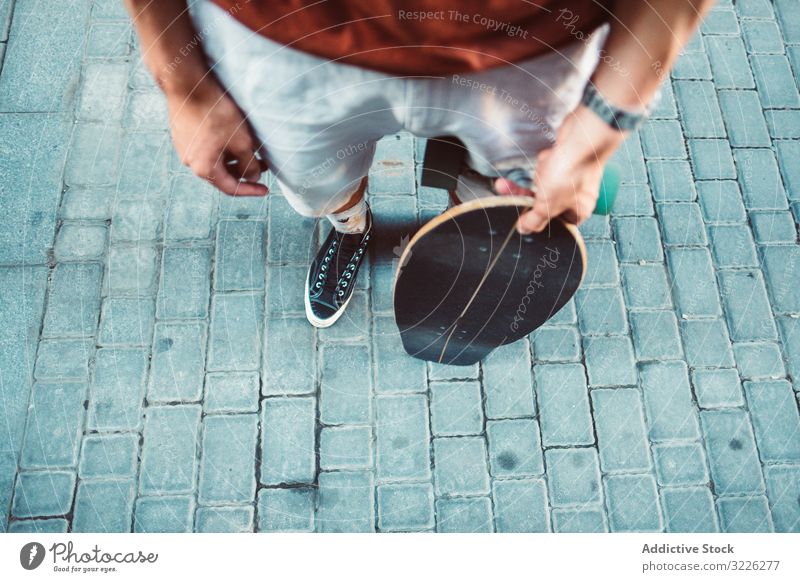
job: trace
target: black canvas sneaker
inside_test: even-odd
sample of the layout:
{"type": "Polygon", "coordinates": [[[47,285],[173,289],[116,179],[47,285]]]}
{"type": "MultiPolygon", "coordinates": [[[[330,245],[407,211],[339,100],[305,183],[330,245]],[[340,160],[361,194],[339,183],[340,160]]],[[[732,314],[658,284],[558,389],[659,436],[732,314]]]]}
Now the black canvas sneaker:
{"type": "Polygon", "coordinates": [[[305,310],[308,321],[315,327],[324,328],[331,326],[341,317],[351,298],[359,269],[365,257],[371,236],[372,216],[368,207],[366,221],[367,225],[363,233],[353,234],[341,233],[332,228],[327,238],[320,249],[308,272],[305,294],[305,310]]]}

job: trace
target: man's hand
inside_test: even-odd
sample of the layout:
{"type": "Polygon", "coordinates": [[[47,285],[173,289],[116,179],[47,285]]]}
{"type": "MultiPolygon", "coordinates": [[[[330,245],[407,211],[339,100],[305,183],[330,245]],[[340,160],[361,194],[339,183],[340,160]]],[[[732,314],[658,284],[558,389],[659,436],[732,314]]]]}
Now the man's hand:
{"type": "Polygon", "coordinates": [[[208,78],[203,85],[199,86],[186,97],[181,93],[173,94],[167,93],[167,98],[173,142],[183,164],[189,167],[198,176],[208,181],[226,194],[236,196],[265,196],[269,189],[258,181],[267,164],[257,157],[258,146],[252,131],[235,102],[226,94],[215,80],[208,78]]]}
{"type": "Polygon", "coordinates": [[[555,145],[539,154],[536,165],[533,190],[526,189],[504,178],[496,180],[495,189],[499,194],[535,196],[534,207],[520,217],[517,227],[522,234],[542,231],[551,219],[561,216],[569,222],[579,224],[589,218],[595,207],[605,164],[625,138],[625,134],[610,127],[585,106],[579,105],[564,121],[557,135],[555,145]]]}

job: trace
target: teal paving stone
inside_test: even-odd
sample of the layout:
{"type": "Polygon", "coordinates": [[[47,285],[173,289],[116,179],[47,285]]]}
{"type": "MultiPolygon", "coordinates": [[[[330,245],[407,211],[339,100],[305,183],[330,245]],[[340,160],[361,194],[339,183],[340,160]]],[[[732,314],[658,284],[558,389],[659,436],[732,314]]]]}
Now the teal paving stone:
{"type": "Polygon", "coordinates": [[[278,319],[269,317],[266,321],[264,339],[262,378],[262,394],[266,396],[294,394],[310,394],[316,390],[316,375],[314,329],[305,318],[294,317],[278,319]]]}
{"type": "Polygon", "coordinates": [[[362,341],[370,335],[370,315],[368,307],[367,296],[366,292],[355,291],[352,295],[346,310],[340,319],[331,327],[323,328],[318,331],[318,339],[323,342],[332,343],[362,341]]]}
{"type": "Polygon", "coordinates": [[[577,317],[574,300],[571,299],[546,322],[545,326],[562,325],[574,325],[577,321],[577,317]]]}
{"type": "Polygon", "coordinates": [[[740,17],[751,18],[774,18],[775,16],[773,10],[771,0],[737,0],[734,5],[737,13],[740,17]]]}
{"type": "Polygon", "coordinates": [[[775,139],[796,139],[800,138],[800,113],[796,110],[769,110],[765,112],[766,119],[770,134],[775,139]]]}
{"type": "Polygon", "coordinates": [[[653,216],[653,211],[652,196],[649,186],[645,184],[622,184],[619,188],[617,197],[614,204],[614,216],[653,216]]]}
{"type": "Polygon", "coordinates": [[[492,492],[494,507],[496,530],[501,533],[544,532],[550,531],[549,524],[546,486],[543,479],[525,479],[521,480],[497,480],[493,482],[492,492]]]}
{"type": "Polygon", "coordinates": [[[49,381],[57,381],[72,380],[83,381],[87,379],[89,361],[94,351],[93,341],[83,340],[42,340],[39,345],[34,373],[34,377],[38,380],[49,381]]]}
{"type": "Polygon", "coordinates": [[[698,198],[705,221],[710,223],[744,222],[747,218],[738,185],[735,181],[703,181],[697,183],[698,198]]]}
{"type": "Polygon", "coordinates": [[[781,210],[787,208],[787,197],[781,179],[774,153],[770,150],[764,149],[737,149],[734,153],[745,206],[749,210],[781,210]]]}
{"type": "Polygon", "coordinates": [[[52,274],[50,288],[42,333],[42,337],[84,337],[93,335],[97,326],[99,315],[103,267],[98,263],[62,263],[57,265],[52,274]]]}
{"type": "Polygon", "coordinates": [[[192,531],[193,516],[195,505],[193,497],[189,496],[162,496],[158,497],[141,497],[137,499],[135,507],[133,529],[134,533],[188,533],[192,531]]]}
{"type": "Polygon", "coordinates": [[[621,290],[617,288],[587,288],[577,291],[576,302],[580,330],[583,336],[595,334],[624,334],[628,332],[627,320],[625,316],[625,308],[622,298],[621,290]]]}
{"type": "Polygon", "coordinates": [[[75,126],[64,172],[64,182],[71,187],[83,186],[97,188],[106,187],[101,190],[106,201],[105,205],[108,209],[108,214],[100,218],[111,218],[111,206],[116,200],[112,189],[117,179],[117,171],[120,159],[120,150],[123,137],[122,129],[112,121],[108,120],[97,123],[79,123],[75,126]]]}
{"type": "Polygon", "coordinates": [[[67,471],[46,471],[24,472],[18,473],[14,491],[12,510],[12,516],[19,518],[24,518],[48,516],[59,516],[67,514],[71,509],[76,480],[76,473],[67,471]]]}
{"type": "MultiPolygon", "coordinates": [[[[121,197],[141,199],[149,199],[162,196],[168,188],[168,160],[172,147],[169,134],[162,131],[151,131],[147,132],[127,132],[121,151],[121,159],[117,189],[121,197]]],[[[199,196],[193,200],[196,212],[202,212],[202,203],[199,196]]]]}
{"type": "Polygon", "coordinates": [[[266,488],[260,490],[258,494],[258,532],[314,532],[314,515],[315,493],[312,488],[282,488],[276,489],[266,488]]]}
{"type": "Polygon", "coordinates": [[[705,453],[700,443],[693,442],[684,444],[676,443],[653,444],[653,452],[658,483],[663,486],[680,486],[705,484],[709,482],[710,478],[706,465],[705,453]]]}
{"type": "Polygon", "coordinates": [[[477,434],[483,431],[483,422],[482,401],[480,383],[476,381],[460,382],[430,383],[431,432],[436,436],[453,436],[477,434]]]}
{"type": "Polygon", "coordinates": [[[304,314],[304,303],[305,283],[309,269],[308,265],[291,265],[281,266],[273,265],[267,271],[267,305],[268,315],[272,317],[279,317],[287,315],[304,314]]]}
{"type": "Polygon", "coordinates": [[[164,208],[161,200],[118,200],[115,205],[111,220],[111,230],[110,235],[112,242],[145,241],[154,241],[160,239],[164,213],[164,208]]]}
{"type": "Polygon", "coordinates": [[[800,355],[800,318],[792,317],[779,317],[778,320],[787,364],[790,377],[794,380],[796,389],[800,389],[800,355]]]}
{"type": "Polygon", "coordinates": [[[636,376],[633,350],[629,336],[618,336],[604,337],[584,337],[584,349],[589,385],[595,387],[631,385],[636,384],[636,376]]]}
{"type": "Polygon", "coordinates": [[[113,199],[103,187],[96,187],[83,188],[79,187],[69,187],[63,194],[59,214],[62,219],[69,220],[110,220],[112,213],[113,199]]]}
{"type": "Polygon", "coordinates": [[[719,498],[717,502],[720,518],[721,532],[764,533],[773,532],[773,525],[766,497],[762,496],[749,497],[719,498]]]}
{"type": "Polygon", "coordinates": [[[662,81],[660,89],[660,94],[658,99],[655,103],[650,116],[654,119],[671,118],[677,118],[677,109],[672,85],[669,79],[665,77],[662,81]]]}
{"type": "Polygon", "coordinates": [[[3,170],[1,177],[5,192],[14,192],[15,196],[3,196],[0,200],[0,213],[4,218],[0,226],[0,264],[46,264],[52,259],[49,255],[56,227],[57,212],[60,196],[63,189],[62,175],[66,148],[72,126],[64,117],[56,116],[5,114],[0,116],[0,147],[4,153],[3,170]]]}
{"type": "Polygon", "coordinates": [[[669,249],[667,253],[669,269],[672,278],[673,292],[679,312],[682,317],[700,317],[704,316],[715,317],[721,314],[720,301],[710,254],[706,248],[689,248],[675,247],[669,249]]]}
{"type": "Polygon", "coordinates": [[[675,91],[684,129],[684,135],[688,138],[725,138],[726,134],[714,86],[711,81],[675,81],[673,85],[675,91]]]}
{"type": "Polygon", "coordinates": [[[581,355],[580,338],[576,329],[569,327],[550,327],[537,329],[533,334],[534,354],[537,362],[561,362],[580,361],[581,355]]]}
{"type": "Polygon", "coordinates": [[[441,380],[477,380],[480,375],[480,363],[477,362],[470,366],[450,366],[446,364],[437,364],[433,362],[428,362],[428,380],[435,382],[441,380]]]}
{"type": "Polygon", "coordinates": [[[158,274],[158,253],[153,246],[145,244],[132,246],[111,246],[107,257],[108,262],[104,287],[107,295],[148,296],[155,294],[155,286],[158,274]]]}
{"type": "Polygon", "coordinates": [[[121,58],[129,55],[131,47],[130,40],[131,35],[130,24],[123,22],[96,22],[91,25],[86,43],[85,52],[86,57],[93,58],[121,58]]]}
{"type": "Polygon", "coordinates": [[[204,393],[204,409],[205,413],[222,412],[254,412],[258,410],[259,388],[259,376],[257,372],[232,372],[228,373],[211,373],[206,375],[204,393]]]}
{"type": "Polygon", "coordinates": [[[540,409],[539,422],[544,446],[587,445],[594,443],[594,437],[585,372],[581,364],[537,365],[535,369],[536,393],[540,409]]]}
{"type": "MultiPolygon", "coordinates": [[[[253,197],[229,196],[221,192],[217,193],[217,204],[220,218],[231,218],[246,219],[250,218],[263,220],[268,219],[270,212],[272,201],[282,197],[276,192],[278,187],[272,174],[268,173],[262,181],[266,183],[270,189],[270,195],[262,197],[253,197]]],[[[295,214],[295,226],[300,222],[301,217],[295,214]]],[[[268,227],[268,236],[270,233],[268,227]]]]}
{"type": "Polygon", "coordinates": [[[708,179],[733,179],[737,177],[730,145],[727,140],[702,140],[694,139],[689,141],[689,149],[695,178],[699,180],[708,179]]]}
{"type": "Polygon", "coordinates": [[[764,269],[775,311],[800,313],[800,294],[796,293],[800,285],[800,246],[793,246],[769,247],[762,250],[764,269]]]}
{"type": "Polygon", "coordinates": [[[584,285],[594,285],[617,284],[619,280],[619,274],[614,244],[609,241],[591,241],[586,244],[588,260],[587,266],[584,276],[584,285]]]}
{"type": "Polygon", "coordinates": [[[488,421],[486,429],[491,473],[494,477],[514,477],[543,474],[544,470],[541,442],[538,423],[533,419],[488,421]]]}
{"type": "Polygon", "coordinates": [[[201,408],[195,405],[180,405],[176,406],[151,406],[146,411],[144,425],[140,475],[140,490],[143,494],[188,493],[194,489],[197,474],[196,449],[199,431],[201,408]]]}
{"type": "Polygon", "coordinates": [[[528,341],[519,341],[499,348],[490,353],[482,362],[483,376],[483,383],[486,399],[485,410],[487,418],[515,418],[535,415],[536,409],[533,393],[531,370],[531,362],[528,341]]]}
{"type": "Polygon", "coordinates": [[[701,423],[705,437],[705,442],[715,493],[719,495],[727,495],[757,493],[763,492],[764,486],[752,427],[747,413],[742,410],[705,410],[700,412],[701,423]]]}
{"type": "MultiPolygon", "coordinates": [[[[5,56],[2,84],[0,82],[0,111],[28,111],[32,112],[66,110],[71,109],[74,93],[79,81],[82,47],[89,16],[89,3],[81,0],[71,0],[53,7],[45,14],[40,3],[22,2],[16,4],[14,15],[14,26],[8,33],[8,49],[5,56]],[[60,24],[57,30],[58,34],[53,34],[52,22],[49,17],[57,19],[60,24]]],[[[5,35],[7,20],[1,27],[5,35]]],[[[9,8],[13,8],[13,3],[8,2],[9,8]]]]}
{"type": "Polygon", "coordinates": [[[127,91],[126,81],[128,76],[128,68],[125,62],[117,62],[101,60],[87,62],[83,67],[80,94],[77,111],[77,118],[82,121],[120,121],[123,115],[125,98],[127,91]]]}
{"type": "Polygon", "coordinates": [[[603,500],[599,462],[596,448],[572,448],[570,449],[549,449],[546,453],[547,472],[551,503],[555,506],[583,506],[593,504],[601,504],[603,500]]]}
{"type": "Polygon", "coordinates": [[[410,480],[430,480],[431,470],[428,419],[429,415],[427,399],[421,395],[403,395],[401,396],[380,396],[376,398],[376,478],[381,481],[410,480]]]}
{"type": "Polygon", "coordinates": [[[257,294],[230,295],[226,294],[213,294],[211,306],[211,323],[209,333],[209,341],[207,367],[207,371],[248,370],[257,370],[261,362],[261,334],[260,325],[263,319],[264,303],[264,296],[257,294]]]}
{"type": "Polygon", "coordinates": [[[88,261],[101,259],[105,253],[107,238],[107,228],[103,226],[71,224],[62,224],[57,234],[55,242],[54,255],[57,261],[88,261]]]}
{"type": "Polygon", "coordinates": [[[610,226],[609,217],[600,215],[593,214],[583,223],[579,226],[579,230],[584,238],[585,240],[600,239],[606,239],[610,237],[610,226]]]}
{"type": "Polygon", "coordinates": [[[601,466],[604,473],[620,471],[650,471],[651,467],[645,423],[639,391],[634,389],[615,389],[613,390],[595,390],[591,393],[601,466]]]}
{"type": "Polygon", "coordinates": [[[661,498],[666,526],[666,531],[676,533],[688,533],[715,532],[719,531],[712,494],[708,487],[693,487],[689,488],[661,488],[661,498]]]}
{"type": "Polygon", "coordinates": [[[205,351],[207,332],[205,322],[179,323],[168,323],[158,322],[155,327],[150,369],[150,376],[147,395],[150,402],[169,402],[184,401],[195,402],[201,399],[203,387],[205,351]]]}
{"type": "Polygon", "coordinates": [[[683,352],[679,335],[677,319],[672,311],[649,311],[647,312],[630,312],[630,317],[636,356],[639,361],[683,358],[683,352]]]}
{"type": "Polygon", "coordinates": [[[81,479],[104,478],[117,478],[132,477],[136,475],[138,462],[139,435],[134,433],[127,434],[87,435],[83,438],[79,466],[79,475],[81,479]]]}
{"type": "Polygon", "coordinates": [[[489,468],[487,464],[487,455],[486,444],[483,437],[460,437],[456,438],[437,438],[433,440],[433,445],[435,488],[437,496],[470,495],[488,494],[489,490],[489,468]]]}
{"type": "Polygon", "coordinates": [[[553,530],[558,533],[601,533],[609,531],[604,511],[600,509],[594,509],[554,508],[552,512],[553,530]]]}
{"type": "Polygon", "coordinates": [[[319,475],[318,503],[316,516],[317,526],[317,531],[325,533],[344,532],[371,532],[375,530],[374,507],[374,491],[372,475],[368,472],[324,472],[319,475]]]}
{"type": "Polygon", "coordinates": [[[771,141],[758,93],[754,91],[720,91],[719,98],[728,132],[730,145],[735,148],[742,147],[770,147],[771,141]]]}
{"type": "Polygon", "coordinates": [[[735,14],[732,10],[717,9],[709,12],[704,19],[701,25],[701,30],[704,35],[735,35],[739,34],[739,28],[737,19],[735,14]]]}
{"type": "Polygon", "coordinates": [[[382,485],[377,488],[378,526],[381,531],[412,531],[429,530],[435,526],[433,489],[431,485],[427,484],[412,484],[382,485]]]}
{"type": "Polygon", "coordinates": [[[98,346],[149,346],[152,340],[155,316],[155,305],[153,299],[148,297],[109,297],[104,300],[103,304],[98,337],[98,346]]]}
{"type": "Polygon", "coordinates": [[[678,160],[652,160],[647,162],[647,167],[653,199],[657,202],[676,201],[690,202],[696,199],[697,195],[695,188],[694,181],[688,161],[678,160]]]}
{"type": "Polygon", "coordinates": [[[675,63],[671,73],[672,79],[689,80],[708,80],[712,79],[712,74],[708,58],[704,52],[684,52],[675,63]]]}
{"type": "Polygon", "coordinates": [[[266,485],[312,483],[316,473],[315,429],[316,417],[316,404],[314,398],[306,397],[296,398],[272,398],[264,400],[261,415],[261,453],[260,482],[266,485]]]}
{"type": "Polygon", "coordinates": [[[791,385],[785,380],[778,381],[744,382],[744,389],[748,403],[761,459],[766,462],[800,462],[800,418],[791,385]]]}
{"type": "Polygon", "coordinates": [[[320,387],[320,421],[325,424],[368,423],[372,416],[371,403],[372,383],[370,373],[353,373],[358,370],[366,371],[370,370],[370,357],[368,347],[363,345],[326,345],[321,352],[322,364],[320,387]]]}
{"type": "Polygon", "coordinates": [[[8,533],[34,533],[38,534],[47,533],[67,533],[69,525],[66,519],[56,518],[48,519],[18,520],[10,523],[8,529],[8,533]]]}
{"type": "Polygon", "coordinates": [[[209,291],[211,271],[211,255],[209,249],[201,248],[166,247],[163,252],[160,285],[157,298],[157,314],[160,319],[189,319],[206,317],[208,312],[209,291]]]}
{"type": "Polygon", "coordinates": [[[721,367],[732,367],[734,363],[731,342],[724,321],[718,319],[704,320],[686,320],[681,322],[681,331],[687,364],[693,368],[702,367],[716,368],[721,367]]]}
{"type": "Polygon", "coordinates": [[[376,196],[388,194],[413,194],[416,189],[416,184],[414,166],[414,139],[410,136],[393,135],[385,137],[379,141],[376,148],[374,160],[369,173],[369,193],[376,196]]]}
{"type": "Polygon", "coordinates": [[[737,341],[747,341],[776,338],[776,332],[762,274],[758,271],[723,271],[719,274],[721,285],[721,292],[726,308],[726,312],[732,340],[737,341]]]}
{"type": "Polygon", "coordinates": [[[696,439],[700,437],[699,427],[690,387],[687,366],[681,361],[674,362],[658,362],[641,365],[640,375],[646,413],[648,421],[650,441],[658,441],[696,439]]]}
{"type": "Polygon", "coordinates": [[[707,245],[704,226],[699,206],[695,203],[681,204],[659,204],[657,210],[663,234],[664,243],[668,245],[689,246],[707,245]]]}
{"type": "Polygon", "coordinates": [[[611,222],[614,226],[614,238],[617,242],[617,248],[619,252],[619,257],[622,262],[632,262],[645,261],[660,262],[664,260],[664,253],[661,248],[661,236],[658,230],[658,222],[650,216],[638,216],[634,218],[616,218],[611,222]]]}
{"type": "Polygon", "coordinates": [[[391,312],[393,309],[393,301],[392,286],[396,269],[394,264],[380,263],[373,263],[371,266],[371,287],[372,311],[376,313],[391,312]]]}
{"type": "Polygon", "coordinates": [[[754,243],[750,229],[743,225],[711,225],[709,229],[715,263],[720,268],[758,267],[758,260],[754,243]]]}
{"type": "Polygon", "coordinates": [[[437,531],[441,533],[487,533],[494,532],[491,502],[488,497],[478,497],[474,498],[450,499],[441,499],[436,502],[437,531]]]}
{"type": "Polygon", "coordinates": [[[793,201],[800,200],[800,169],[796,163],[796,161],[800,155],[800,142],[794,141],[778,141],[775,146],[782,176],[787,189],[789,198],[793,201]]]}
{"type": "Polygon", "coordinates": [[[781,54],[775,55],[757,54],[751,56],[751,63],[760,97],[765,108],[795,108],[800,107],[800,99],[795,81],[788,61],[785,55],[781,54]]]}
{"type": "MultiPolygon", "coordinates": [[[[375,377],[375,389],[377,393],[421,392],[427,390],[426,377],[426,365],[424,361],[409,357],[403,347],[399,331],[392,316],[373,316],[374,328],[372,334],[375,377]]],[[[446,366],[431,364],[431,370],[439,371],[446,366]]],[[[447,367],[461,370],[463,367],[447,367]]],[[[432,380],[436,374],[431,375],[432,380]]]]}
{"type": "Polygon", "coordinates": [[[90,392],[87,427],[93,430],[138,430],[142,422],[142,407],[145,394],[145,384],[148,361],[147,349],[99,349],[96,354],[93,380],[90,388],[90,392]]]}
{"type": "Polygon", "coordinates": [[[786,375],[779,346],[775,343],[759,342],[757,343],[740,343],[734,344],[734,351],[737,367],[743,379],[759,379],[782,378],[786,375]]]}
{"type": "Polygon", "coordinates": [[[253,531],[254,521],[254,508],[250,506],[223,506],[221,507],[199,507],[195,514],[195,524],[194,531],[204,533],[248,533],[253,531]]]}
{"type": "Polygon", "coordinates": [[[37,383],[33,388],[30,403],[25,438],[21,454],[20,463],[21,468],[44,468],[73,467],[77,464],[78,452],[85,413],[84,405],[87,389],[86,384],[47,384],[37,383]]]}
{"type": "Polygon", "coordinates": [[[640,140],[637,133],[629,136],[616,151],[611,160],[619,167],[621,180],[622,184],[647,184],[647,171],[645,167],[645,163],[640,140]]]}
{"type": "Polygon", "coordinates": [[[265,226],[263,222],[248,220],[223,220],[217,224],[217,234],[214,279],[214,290],[219,291],[264,290],[265,281],[265,226]]]}
{"type": "Polygon", "coordinates": [[[684,146],[682,131],[679,122],[672,120],[654,120],[648,122],[641,128],[640,132],[644,155],[647,159],[654,158],[676,158],[681,159],[686,158],[686,150],[684,146]]]}
{"type": "Polygon", "coordinates": [[[736,369],[713,369],[711,370],[696,370],[692,371],[692,377],[696,399],[700,408],[711,408],[738,407],[744,404],[740,379],[736,369]]]}
{"type": "Polygon", "coordinates": [[[714,84],[719,89],[751,89],[755,87],[755,83],[750,68],[744,44],[739,36],[710,36],[706,38],[706,42],[710,63],[714,76],[714,84]]]}
{"type": "Polygon", "coordinates": [[[158,130],[163,128],[168,125],[168,112],[165,98],[160,92],[154,91],[132,91],[128,96],[126,116],[124,122],[126,127],[133,130],[158,130]]]}
{"type": "Polygon", "coordinates": [[[800,497],[800,467],[794,466],[766,466],[764,472],[771,511],[776,532],[791,532],[796,533],[800,532],[800,505],[797,501],[800,497]]]}
{"type": "Polygon", "coordinates": [[[213,187],[194,176],[177,175],[173,177],[171,184],[170,200],[165,227],[165,239],[170,242],[180,241],[203,240],[209,239],[212,234],[214,212],[216,208],[216,199],[213,187]]]}
{"type": "Polygon", "coordinates": [[[135,481],[131,479],[122,481],[80,481],[77,488],[72,525],[72,532],[101,533],[123,533],[130,532],[131,528],[135,490],[135,481]]]}
{"type": "Polygon", "coordinates": [[[655,480],[652,475],[618,475],[605,477],[604,481],[608,511],[608,518],[611,532],[655,532],[662,531],[663,525],[658,499],[658,494],[655,480]]]}
{"type": "Polygon", "coordinates": [[[800,42],[800,18],[795,10],[796,6],[789,0],[775,0],[774,4],[777,18],[784,36],[787,42],[792,43],[800,42]]]}
{"type": "Polygon", "coordinates": [[[242,414],[240,415],[209,415],[203,419],[202,452],[199,472],[198,503],[203,504],[230,503],[247,503],[255,497],[256,489],[255,469],[258,428],[258,418],[256,414],[242,414]]]}
{"type": "Polygon", "coordinates": [[[372,432],[369,426],[342,426],[340,427],[324,427],[320,433],[320,466],[322,470],[370,469],[372,465],[372,432]]]}
{"type": "Polygon", "coordinates": [[[268,259],[270,263],[298,263],[309,264],[316,254],[318,247],[318,228],[324,228],[323,241],[332,227],[328,220],[324,219],[318,220],[299,216],[289,204],[283,196],[277,196],[269,202],[269,214],[267,231],[268,243],[268,259]],[[286,228],[287,224],[292,224],[291,228],[286,228]]]}
{"type": "MultiPolygon", "coordinates": [[[[670,289],[666,276],[664,266],[660,264],[631,264],[622,266],[622,272],[623,288],[625,293],[626,305],[631,309],[662,309],[671,307],[670,289]]],[[[537,358],[540,356],[537,351],[537,358]]]]}

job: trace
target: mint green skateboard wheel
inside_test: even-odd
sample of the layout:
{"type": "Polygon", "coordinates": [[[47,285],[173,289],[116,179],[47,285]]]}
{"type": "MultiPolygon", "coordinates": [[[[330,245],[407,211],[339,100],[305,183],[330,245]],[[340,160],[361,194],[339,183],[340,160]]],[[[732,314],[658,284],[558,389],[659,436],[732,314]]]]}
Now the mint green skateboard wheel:
{"type": "Polygon", "coordinates": [[[598,200],[593,214],[606,215],[610,214],[616,198],[620,182],[620,172],[618,167],[614,164],[607,164],[601,181],[598,200]]]}

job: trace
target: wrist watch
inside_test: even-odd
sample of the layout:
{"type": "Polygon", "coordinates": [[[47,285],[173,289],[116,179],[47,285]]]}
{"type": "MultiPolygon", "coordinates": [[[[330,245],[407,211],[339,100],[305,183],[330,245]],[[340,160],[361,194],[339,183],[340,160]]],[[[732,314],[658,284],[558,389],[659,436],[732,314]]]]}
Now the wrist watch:
{"type": "Polygon", "coordinates": [[[652,100],[650,106],[641,110],[628,110],[617,107],[608,102],[598,91],[593,83],[589,82],[586,86],[580,103],[585,106],[595,113],[606,123],[611,127],[620,131],[636,131],[648,117],[652,108],[652,104],[657,101],[658,95],[652,100]]]}

